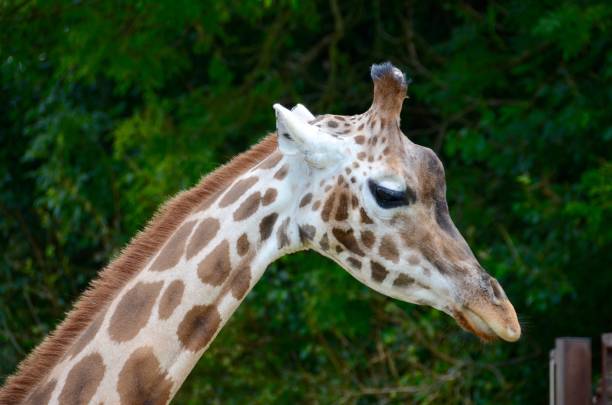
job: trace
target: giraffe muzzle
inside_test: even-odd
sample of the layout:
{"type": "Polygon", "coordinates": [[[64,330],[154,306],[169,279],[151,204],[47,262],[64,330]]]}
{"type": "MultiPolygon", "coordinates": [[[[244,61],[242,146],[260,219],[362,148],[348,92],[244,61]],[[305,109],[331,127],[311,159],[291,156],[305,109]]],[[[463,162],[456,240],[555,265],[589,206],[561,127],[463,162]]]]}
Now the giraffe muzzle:
{"type": "Polygon", "coordinates": [[[491,341],[497,338],[510,342],[515,342],[521,337],[521,328],[514,308],[508,299],[504,299],[496,303],[478,302],[469,304],[460,309],[453,312],[454,317],[463,328],[473,333],[485,341],[491,341]]]}

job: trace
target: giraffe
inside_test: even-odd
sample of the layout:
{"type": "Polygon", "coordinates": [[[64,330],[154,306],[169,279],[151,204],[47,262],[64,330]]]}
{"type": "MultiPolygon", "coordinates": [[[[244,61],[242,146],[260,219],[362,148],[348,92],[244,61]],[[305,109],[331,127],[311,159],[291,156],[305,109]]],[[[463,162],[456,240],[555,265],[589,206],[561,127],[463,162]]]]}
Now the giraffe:
{"type": "Polygon", "coordinates": [[[347,116],[325,114],[316,117],[300,104],[290,110],[274,103],[277,131],[165,204],[149,223],[91,285],[57,329],[26,358],[0,391],[0,404],[99,404],[168,403],[231,315],[274,260],[292,252],[311,249],[337,262],[356,279],[384,295],[414,304],[431,306],[452,316],[460,326],[486,341],[498,338],[512,342],[520,338],[521,331],[514,308],[498,282],[484,271],[451,220],[447,206],[444,168],[433,150],[412,143],[400,130],[400,114],[408,85],[405,75],[388,61],[370,68],[374,86],[372,106],[363,114],[347,116]]]}

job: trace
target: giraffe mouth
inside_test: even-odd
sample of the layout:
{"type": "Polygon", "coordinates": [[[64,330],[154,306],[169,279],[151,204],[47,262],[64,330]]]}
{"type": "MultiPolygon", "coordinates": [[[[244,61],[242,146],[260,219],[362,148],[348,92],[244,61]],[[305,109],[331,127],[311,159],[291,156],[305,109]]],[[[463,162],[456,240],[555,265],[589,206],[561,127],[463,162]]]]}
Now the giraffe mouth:
{"type": "Polygon", "coordinates": [[[510,308],[503,308],[509,310],[507,316],[500,316],[497,312],[487,308],[476,308],[464,307],[459,311],[453,311],[453,316],[461,327],[477,336],[482,340],[486,342],[494,341],[499,338],[509,342],[515,342],[521,337],[521,330],[514,309],[510,304],[510,308]]]}

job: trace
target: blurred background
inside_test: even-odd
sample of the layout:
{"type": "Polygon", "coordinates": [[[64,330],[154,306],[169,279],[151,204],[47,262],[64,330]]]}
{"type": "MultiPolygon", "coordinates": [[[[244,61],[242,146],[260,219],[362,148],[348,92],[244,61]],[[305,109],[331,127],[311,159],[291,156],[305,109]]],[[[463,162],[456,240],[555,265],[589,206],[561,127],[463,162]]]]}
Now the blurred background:
{"type": "Polygon", "coordinates": [[[357,114],[366,111],[371,101],[370,64],[390,60],[414,78],[402,115],[402,129],[414,142],[434,148],[446,166],[450,214],[485,268],[500,281],[521,317],[525,335],[518,343],[483,344],[442,313],[388,299],[360,284],[333,263],[313,253],[295,254],[272,265],[199,363],[177,396],[176,403],[271,404],[315,403],[362,404],[412,403],[544,404],[548,394],[548,352],[556,336],[585,336],[594,338],[594,365],[598,365],[598,335],[612,330],[612,165],[610,161],[612,134],[612,4],[605,1],[503,1],[483,2],[439,1],[197,1],[193,0],[113,1],[8,0],[0,4],[0,383],[60,320],[90,280],[148,220],[159,204],[274,130],[273,102],[304,103],[315,113],[357,114]]]}

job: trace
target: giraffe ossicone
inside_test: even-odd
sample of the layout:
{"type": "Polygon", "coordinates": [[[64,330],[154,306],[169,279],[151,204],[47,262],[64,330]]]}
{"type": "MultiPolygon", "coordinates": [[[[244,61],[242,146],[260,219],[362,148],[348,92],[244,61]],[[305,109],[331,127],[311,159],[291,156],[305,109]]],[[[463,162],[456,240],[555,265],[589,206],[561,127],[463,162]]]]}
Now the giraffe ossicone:
{"type": "Polygon", "coordinates": [[[455,318],[459,325],[486,341],[498,338],[515,342],[522,333],[513,307],[498,282],[484,271],[449,216],[443,165],[433,151],[411,142],[400,130],[400,114],[408,83],[403,73],[388,62],[371,68],[374,91],[372,106],[365,113],[352,116],[314,115],[300,104],[290,110],[275,103],[277,132],[203,179],[199,184],[171,200],[92,284],[63,323],[21,364],[18,371],[0,391],[0,403],[167,403],[174,396],[193,367],[271,262],[294,251],[312,249],[332,259],[358,280],[382,294],[416,304],[433,306],[455,318]]]}

